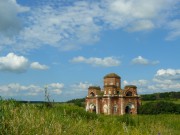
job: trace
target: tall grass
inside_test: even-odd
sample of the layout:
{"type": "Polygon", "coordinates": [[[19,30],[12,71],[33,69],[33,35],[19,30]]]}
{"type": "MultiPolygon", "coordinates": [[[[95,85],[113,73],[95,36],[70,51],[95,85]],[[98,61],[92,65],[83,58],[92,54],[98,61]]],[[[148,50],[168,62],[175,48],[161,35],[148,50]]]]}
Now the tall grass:
{"type": "Polygon", "coordinates": [[[77,107],[72,105],[64,104],[54,104],[53,108],[48,108],[40,104],[25,104],[19,103],[12,101],[8,101],[0,100],[0,134],[5,135],[43,135],[76,135],[159,135],[157,134],[166,135],[179,135],[180,130],[179,118],[180,120],[180,115],[169,114],[167,115],[140,115],[132,116],[128,115],[120,116],[111,116],[97,115],[93,113],[88,113],[84,111],[84,108],[77,107]]]}

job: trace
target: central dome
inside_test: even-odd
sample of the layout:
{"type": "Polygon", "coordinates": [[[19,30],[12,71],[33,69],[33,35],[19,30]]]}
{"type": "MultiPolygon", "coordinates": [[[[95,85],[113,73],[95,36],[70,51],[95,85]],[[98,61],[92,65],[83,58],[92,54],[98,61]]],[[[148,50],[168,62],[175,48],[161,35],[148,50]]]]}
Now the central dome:
{"type": "Polygon", "coordinates": [[[111,73],[107,74],[105,77],[104,75],[104,79],[107,78],[120,78],[120,76],[114,73],[111,73]]]}

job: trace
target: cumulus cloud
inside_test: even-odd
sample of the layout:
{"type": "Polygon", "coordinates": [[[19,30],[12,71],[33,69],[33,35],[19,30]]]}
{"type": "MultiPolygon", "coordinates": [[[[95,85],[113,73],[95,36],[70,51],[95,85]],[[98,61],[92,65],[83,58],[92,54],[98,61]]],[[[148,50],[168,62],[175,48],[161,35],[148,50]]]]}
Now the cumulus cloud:
{"type": "Polygon", "coordinates": [[[161,81],[161,79],[176,80],[180,80],[180,69],[162,69],[158,70],[155,76],[156,79],[160,79],[161,81]]]}
{"type": "Polygon", "coordinates": [[[143,93],[150,93],[153,91],[148,91],[150,90],[146,88],[150,85],[150,81],[142,79],[138,80],[135,80],[130,82],[126,80],[124,80],[122,84],[125,86],[128,85],[136,85],[138,89],[138,93],[142,94],[143,93]]]}
{"type": "Polygon", "coordinates": [[[13,53],[8,53],[6,56],[2,57],[0,57],[0,71],[6,71],[10,72],[21,73],[27,71],[27,70],[30,66],[32,69],[42,70],[44,70],[48,69],[48,66],[39,64],[39,62],[32,62],[31,65],[29,61],[26,57],[17,55],[13,53]]]}
{"type": "MultiPolygon", "coordinates": [[[[27,98],[27,97],[31,97],[32,100],[33,98],[34,97],[38,97],[42,98],[41,100],[45,100],[43,99],[44,97],[44,92],[45,88],[44,86],[40,86],[32,84],[28,85],[22,85],[18,83],[9,83],[11,84],[4,85],[0,85],[0,94],[2,97],[6,97],[10,98],[15,97],[20,97],[24,100],[28,99],[27,98]]],[[[53,97],[53,95],[59,95],[61,94],[63,89],[64,89],[64,84],[62,83],[50,83],[52,84],[47,84],[47,89],[52,99],[53,97]]],[[[41,99],[37,99],[39,100],[41,99]]]]}
{"type": "Polygon", "coordinates": [[[45,70],[48,69],[48,66],[44,65],[42,65],[38,62],[34,62],[32,63],[31,63],[30,67],[33,69],[41,70],[45,70]]]}
{"type": "Polygon", "coordinates": [[[47,85],[50,92],[50,93],[60,95],[62,92],[63,87],[64,89],[64,84],[62,83],[52,83],[48,85],[47,85]]]}
{"type": "Polygon", "coordinates": [[[122,84],[128,85],[132,84],[137,86],[138,88],[139,93],[143,94],[146,93],[153,93],[162,92],[175,91],[179,91],[180,89],[180,69],[159,69],[156,73],[152,79],[153,80],[146,80],[140,79],[142,80],[137,80],[129,82],[127,81],[123,81],[126,82],[122,84]]]}
{"type": "Polygon", "coordinates": [[[159,63],[159,61],[151,61],[147,59],[142,57],[143,56],[139,56],[137,57],[132,59],[131,63],[134,64],[147,65],[154,65],[159,63]]]}
{"type": "Polygon", "coordinates": [[[103,30],[112,29],[123,29],[134,32],[139,31],[149,30],[157,28],[165,28],[167,25],[171,31],[168,36],[168,39],[173,39],[179,36],[179,29],[178,20],[169,21],[174,17],[178,11],[175,6],[178,5],[179,0],[153,0],[149,1],[139,0],[118,0],[82,1],[76,1],[65,5],[63,1],[59,0],[53,1],[47,0],[46,2],[40,1],[36,2],[36,4],[28,5],[31,6],[31,10],[18,4],[17,4],[16,0],[8,0],[6,1],[1,1],[0,17],[3,18],[0,24],[0,29],[3,31],[9,31],[9,28],[18,28],[21,18],[23,24],[23,28],[19,32],[19,34],[14,34],[14,37],[12,38],[7,37],[0,34],[1,41],[0,46],[2,48],[12,48],[19,51],[23,51],[27,50],[36,49],[43,45],[47,45],[59,48],[61,50],[67,50],[78,49],[87,44],[92,44],[100,39],[100,34],[103,30]],[[17,14],[20,13],[25,13],[19,17],[17,14]],[[26,14],[25,11],[29,11],[26,14]]]}
{"type": "Polygon", "coordinates": [[[94,57],[86,58],[82,56],[77,56],[79,57],[74,57],[71,61],[71,62],[76,63],[84,63],[89,64],[93,66],[97,66],[108,67],[119,66],[121,62],[116,58],[114,57],[108,57],[100,58],[94,57]]]}
{"type": "Polygon", "coordinates": [[[20,96],[36,96],[43,93],[43,88],[40,87],[32,84],[33,85],[26,85],[28,86],[22,85],[21,85],[18,83],[9,83],[11,84],[4,85],[0,85],[0,95],[7,97],[20,96]]]}
{"type": "Polygon", "coordinates": [[[13,53],[8,53],[10,54],[6,54],[8,55],[4,57],[0,57],[0,70],[3,71],[19,72],[22,72],[26,71],[26,70],[28,66],[28,59],[22,56],[19,56],[13,53]]]}
{"type": "Polygon", "coordinates": [[[81,82],[76,84],[71,85],[72,90],[77,91],[87,91],[89,87],[90,86],[93,84],[86,82],[81,82]]]}

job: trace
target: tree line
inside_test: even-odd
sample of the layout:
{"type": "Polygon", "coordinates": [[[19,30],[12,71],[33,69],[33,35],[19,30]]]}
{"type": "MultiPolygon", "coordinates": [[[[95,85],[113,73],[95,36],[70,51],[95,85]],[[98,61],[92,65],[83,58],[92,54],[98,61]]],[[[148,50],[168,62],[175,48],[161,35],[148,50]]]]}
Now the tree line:
{"type": "Polygon", "coordinates": [[[141,95],[141,100],[144,101],[149,101],[158,100],[162,100],[160,99],[164,100],[173,99],[171,100],[175,99],[173,100],[180,99],[180,92],[172,92],[174,91],[170,92],[158,93],[149,94],[145,94],[141,95]]]}

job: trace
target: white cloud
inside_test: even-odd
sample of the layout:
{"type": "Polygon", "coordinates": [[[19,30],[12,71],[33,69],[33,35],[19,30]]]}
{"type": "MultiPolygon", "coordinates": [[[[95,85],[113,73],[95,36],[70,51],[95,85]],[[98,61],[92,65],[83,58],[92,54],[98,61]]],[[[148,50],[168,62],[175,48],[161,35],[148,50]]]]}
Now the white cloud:
{"type": "MultiPolygon", "coordinates": [[[[19,97],[23,98],[20,100],[25,100],[28,98],[26,97],[31,97],[32,100],[34,98],[32,97],[37,97],[42,98],[41,100],[44,100],[44,97],[45,87],[32,84],[28,85],[22,85],[18,83],[9,83],[11,84],[4,85],[0,85],[0,95],[3,97],[11,98],[15,97],[19,97]]],[[[64,84],[62,83],[50,83],[52,84],[47,84],[48,88],[47,86],[48,93],[49,93],[51,97],[49,98],[53,98],[54,95],[59,95],[61,94],[64,87],[64,84]]],[[[39,100],[41,99],[37,99],[39,100]]]]}
{"type": "Polygon", "coordinates": [[[52,83],[46,86],[48,86],[48,89],[50,93],[51,95],[51,93],[54,94],[60,95],[62,92],[63,87],[64,89],[64,84],[62,83],[52,83]]]}
{"type": "Polygon", "coordinates": [[[29,10],[29,8],[22,6],[16,3],[16,0],[1,0],[0,3],[0,19],[1,17],[0,26],[0,35],[2,34],[9,35],[7,36],[14,34],[18,34],[16,33],[20,30],[21,26],[21,21],[19,16],[18,18],[18,14],[21,13],[25,12],[29,10]]]}
{"type": "Polygon", "coordinates": [[[0,70],[3,71],[19,72],[22,72],[26,71],[26,70],[28,66],[28,59],[22,56],[19,56],[13,53],[8,53],[10,54],[6,54],[8,55],[4,57],[0,57],[0,70]]]}
{"type": "Polygon", "coordinates": [[[173,40],[179,37],[180,37],[180,19],[176,19],[178,20],[174,20],[171,22],[169,22],[168,27],[171,31],[167,37],[165,38],[168,40],[173,40]]]}
{"type": "Polygon", "coordinates": [[[77,49],[81,47],[82,45],[86,44],[90,44],[97,41],[99,37],[100,26],[96,25],[94,21],[93,17],[96,16],[96,9],[93,4],[88,5],[90,4],[87,2],[76,2],[75,6],[70,6],[59,8],[63,5],[59,6],[53,7],[49,5],[51,3],[47,3],[47,5],[44,5],[37,8],[35,7],[30,11],[30,15],[26,19],[27,23],[27,27],[24,27],[23,31],[22,29],[19,35],[15,36],[15,40],[16,39],[13,43],[17,45],[13,48],[21,51],[24,50],[28,50],[38,48],[43,45],[49,45],[51,46],[60,48],[62,50],[68,50],[77,49]]]}
{"type": "Polygon", "coordinates": [[[33,69],[41,70],[45,70],[48,69],[48,66],[39,64],[39,62],[32,62],[31,65],[29,61],[26,57],[17,55],[13,53],[9,53],[5,56],[4,57],[0,57],[0,71],[6,71],[10,72],[21,73],[27,71],[30,66],[33,69]]]}
{"type": "Polygon", "coordinates": [[[142,94],[147,93],[153,93],[162,92],[175,91],[179,91],[180,89],[180,69],[162,69],[158,70],[152,79],[153,80],[143,80],[143,79],[130,82],[124,81],[126,82],[125,85],[130,84],[136,85],[138,88],[138,92],[142,94]]]}
{"type": "Polygon", "coordinates": [[[123,84],[124,86],[129,85],[136,85],[138,90],[137,92],[141,94],[144,93],[150,93],[153,91],[147,91],[150,90],[146,88],[150,85],[150,81],[142,79],[139,80],[135,80],[131,82],[126,81],[128,80],[123,81],[123,84]]]}
{"type": "MultiPolygon", "coordinates": [[[[102,1],[103,5],[105,5],[106,14],[104,17],[104,18],[112,27],[119,28],[125,27],[127,28],[130,26],[136,25],[133,23],[141,22],[142,24],[142,21],[146,20],[146,23],[144,21],[143,24],[144,26],[140,28],[136,29],[134,29],[132,26],[132,30],[147,30],[147,28],[154,28],[155,25],[161,20],[161,21],[166,19],[168,16],[167,12],[171,12],[173,8],[178,1],[178,0],[171,1],[169,0],[153,0],[149,1],[141,0],[113,0],[115,1],[109,0],[104,0],[107,2],[102,1]]],[[[129,29],[130,30],[131,26],[129,29]]]]}
{"type": "Polygon", "coordinates": [[[33,85],[24,86],[26,85],[21,85],[17,83],[9,83],[11,84],[4,85],[0,85],[0,95],[6,97],[21,96],[27,96],[31,95],[36,96],[40,94],[43,94],[43,88],[40,87],[32,84],[33,85]]]}
{"type": "Polygon", "coordinates": [[[147,65],[154,65],[159,63],[159,61],[151,61],[142,57],[143,56],[138,56],[137,58],[133,58],[131,62],[133,64],[147,65]]]}
{"type": "Polygon", "coordinates": [[[122,84],[125,86],[128,85],[128,81],[126,80],[124,80],[122,84]]]}
{"type": "Polygon", "coordinates": [[[32,63],[31,63],[30,67],[33,69],[41,70],[45,70],[49,68],[48,66],[44,65],[42,65],[38,62],[34,62],[32,63]]]}
{"type": "Polygon", "coordinates": [[[165,76],[176,75],[180,75],[180,70],[178,69],[161,69],[157,71],[156,76],[165,76]]]}
{"type": "Polygon", "coordinates": [[[175,6],[178,5],[179,0],[152,0],[148,1],[142,0],[114,0],[86,1],[75,1],[70,4],[65,6],[61,0],[52,1],[48,0],[46,2],[40,1],[36,2],[36,4],[31,5],[31,10],[18,4],[17,4],[16,0],[8,0],[6,1],[1,1],[0,17],[3,18],[0,24],[0,29],[7,32],[11,29],[16,28],[12,31],[19,31],[19,34],[16,33],[12,38],[10,38],[0,34],[0,41],[1,39],[0,48],[2,49],[7,48],[14,49],[20,51],[25,51],[38,48],[44,45],[47,45],[59,48],[61,50],[67,50],[78,49],[85,45],[94,43],[98,41],[100,37],[100,33],[104,30],[111,29],[124,29],[130,31],[140,31],[149,30],[157,28],[164,28],[169,27],[171,31],[169,34],[167,39],[173,39],[179,37],[179,29],[178,20],[172,20],[173,16],[175,18],[178,11],[175,6]],[[20,16],[16,15],[19,13],[23,13],[28,10],[29,12],[20,16]],[[20,20],[22,24],[24,24],[22,28],[19,30],[20,20]]]}
{"type": "Polygon", "coordinates": [[[132,63],[134,64],[138,64],[147,65],[149,63],[147,59],[143,58],[142,56],[138,56],[137,58],[132,59],[132,63]]]}
{"type": "Polygon", "coordinates": [[[119,66],[121,62],[116,58],[114,57],[108,57],[100,58],[94,57],[86,58],[82,56],[77,56],[79,57],[74,57],[71,61],[71,62],[78,63],[84,63],[89,64],[94,66],[98,66],[107,67],[119,66]]]}
{"type": "Polygon", "coordinates": [[[180,69],[162,69],[158,70],[155,76],[155,79],[161,79],[159,80],[164,79],[162,80],[166,79],[175,80],[180,80],[180,69]]]}
{"type": "Polygon", "coordinates": [[[48,85],[49,87],[61,89],[65,86],[64,85],[63,83],[52,83],[48,85]]]}
{"type": "Polygon", "coordinates": [[[86,82],[79,82],[81,83],[71,85],[72,91],[87,91],[90,85],[91,87],[92,85],[93,84],[86,82]]]}
{"type": "Polygon", "coordinates": [[[139,31],[146,30],[150,30],[154,28],[154,23],[153,25],[152,21],[148,20],[141,20],[139,21],[138,21],[133,24],[132,23],[132,27],[131,25],[127,30],[132,31],[130,32],[139,31]]]}

